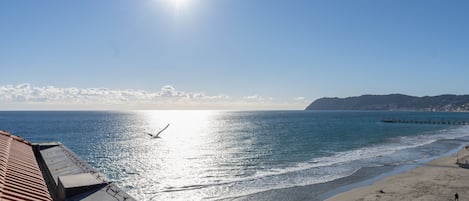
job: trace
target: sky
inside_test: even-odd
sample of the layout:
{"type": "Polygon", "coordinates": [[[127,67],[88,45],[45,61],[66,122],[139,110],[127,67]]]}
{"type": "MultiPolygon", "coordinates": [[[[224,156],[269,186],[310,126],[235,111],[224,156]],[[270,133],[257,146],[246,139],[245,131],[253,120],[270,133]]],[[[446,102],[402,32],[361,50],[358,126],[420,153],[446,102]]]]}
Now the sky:
{"type": "Polygon", "coordinates": [[[161,109],[303,109],[313,100],[323,97],[346,97],[367,94],[381,94],[400,93],[417,96],[430,96],[444,94],[468,94],[469,59],[469,1],[401,0],[294,0],[82,0],[76,1],[22,0],[18,1],[0,0],[0,110],[161,109]]]}

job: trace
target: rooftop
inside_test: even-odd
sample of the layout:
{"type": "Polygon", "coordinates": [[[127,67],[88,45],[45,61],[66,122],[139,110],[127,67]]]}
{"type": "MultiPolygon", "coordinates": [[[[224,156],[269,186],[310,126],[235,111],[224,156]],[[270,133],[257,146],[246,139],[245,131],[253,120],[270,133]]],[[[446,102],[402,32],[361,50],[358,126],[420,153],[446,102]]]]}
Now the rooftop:
{"type": "Polygon", "coordinates": [[[9,201],[25,200],[38,201],[51,201],[52,199],[34,154],[31,143],[20,137],[12,135],[5,131],[0,131],[0,200],[9,201]]]}
{"type": "Polygon", "coordinates": [[[11,134],[5,131],[0,131],[0,201],[13,201],[21,200],[32,201],[67,201],[71,200],[76,201],[96,200],[105,201],[133,201],[136,200],[122,190],[116,185],[96,170],[61,143],[57,142],[32,144],[20,137],[11,134]]]}

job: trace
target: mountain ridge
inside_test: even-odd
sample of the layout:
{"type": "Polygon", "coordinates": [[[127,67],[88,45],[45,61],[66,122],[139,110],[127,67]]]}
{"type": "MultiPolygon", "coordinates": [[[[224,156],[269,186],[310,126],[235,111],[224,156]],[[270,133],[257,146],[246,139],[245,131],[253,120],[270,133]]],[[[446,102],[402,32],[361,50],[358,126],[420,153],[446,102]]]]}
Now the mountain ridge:
{"type": "Polygon", "coordinates": [[[435,96],[426,96],[420,97],[401,94],[375,95],[369,94],[365,95],[343,98],[331,97],[326,97],[318,99],[312,102],[305,110],[401,110],[424,111],[469,111],[469,95],[460,95],[446,94],[435,96]]]}

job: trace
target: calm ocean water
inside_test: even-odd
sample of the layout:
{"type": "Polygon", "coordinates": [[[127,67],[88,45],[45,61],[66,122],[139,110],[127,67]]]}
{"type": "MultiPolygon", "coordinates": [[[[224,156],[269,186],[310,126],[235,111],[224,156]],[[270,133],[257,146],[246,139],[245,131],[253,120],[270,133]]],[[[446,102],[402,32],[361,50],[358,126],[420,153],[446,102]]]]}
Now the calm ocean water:
{"type": "MultiPolygon", "coordinates": [[[[366,168],[410,164],[444,154],[466,143],[469,130],[468,126],[411,124],[386,124],[379,121],[384,118],[427,120],[469,120],[469,113],[380,112],[323,112],[301,111],[141,111],[119,112],[51,112],[0,112],[0,129],[19,135],[33,142],[60,141],[139,200],[198,200],[239,199],[248,198],[253,195],[268,200],[273,198],[261,193],[274,189],[286,189],[297,186],[306,186],[346,178],[361,169],[366,168]],[[170,127],[161,134],[161,138],[151,139],[145,132],[156,133],[169,123],[170,127]]],[[[291,200],[301,200],[291,195],[291,200]]],[[[311,194],[311,200],[315,199],[316,194],[311,194]]]]}

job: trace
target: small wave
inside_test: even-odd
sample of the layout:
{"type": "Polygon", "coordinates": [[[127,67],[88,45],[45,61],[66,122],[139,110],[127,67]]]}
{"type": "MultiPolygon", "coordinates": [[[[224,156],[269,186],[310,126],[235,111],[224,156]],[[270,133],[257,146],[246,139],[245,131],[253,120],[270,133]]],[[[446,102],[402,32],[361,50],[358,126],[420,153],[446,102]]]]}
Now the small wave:
{"type": "MultiPolygon", "coordinates": [[[[255,175],[237,179],[233,179],[215,183],[209,183],[201,185],[196,185],[197,189],[216,186],[255,183],[255,189],[252,188],[242,192],[243,196],[268,190],[286,188],[296,186],[301,186],[327,182],[346,177],[351,175],[363,167],[356,165],[357,166],[349,165],[355,161],[361,161],[376,158],[381,158],[389,156],[397,151],[414,148],[430,144],[436,141],[460,138],[469,136],[469,126],[453,128],[430,133],[425,133],[421,135],[399,137],[398,140],[392,140],[388,143],[342,152],[338,152],[330,156],[315,158],[309,161],[298,163],[286,168],[274,168],[257,172],[255,175]],[[321,175],[317,175],[310,178],[303,178],[291,179],[291,177],[299,177],[305,174],[296,174],[301,172],[322,171],[327,171],[327,169],[334,169],[329,174],[321,175]],[[272,185],[261,186],[267,183],[274,184],[272,185]],[[290,179],[291,182],[285,181],[285,179],[290,179]],[[257,180],[266,181],[271,182],[260,182],[257,180]]],[[[408,163],[416,163],[416,159],[412,159],[408,161],[394,161],[388,164],[378,163],[368,163],[366,167],[376,167],[388,165],[400,165],[408,163]]],[[[224,199],[234,195],[241,196],[240,192],[236,192],[225,195],[224,199]]],[[[186,190],[196,189],[194,188],[186,188],[189,186],[185,186],[177,189],[186,190]]]]}
{"type": "Polygon", "coordinates": [[[182,191],[191,190],[200,189],[206,187],[206,185],[186,185],[188,186],[176,187],[169,187],[165,190],[161,191],[162,192],[173,192],[182,191]]]}
{"type": "Polygon", "coordinates": [[[385,156],[400,150],[418,147],[430,144],[438,140],[444,140],[460,138],[469,136],[469,126],[457,127],[459,128],[442,130],[429,134],[425,134],[414,136],[408,136],[400,137],[400,140],[396,142],[377,145],[372,147],[366,147],[343,152],[338,152],[330,156],[315,158],[310,161],[299,163],[288,168],[274,169],[264,172],[260,172],[252,178],[284,174],[313,168],[337,165],[352,161],[385,156]]]}

